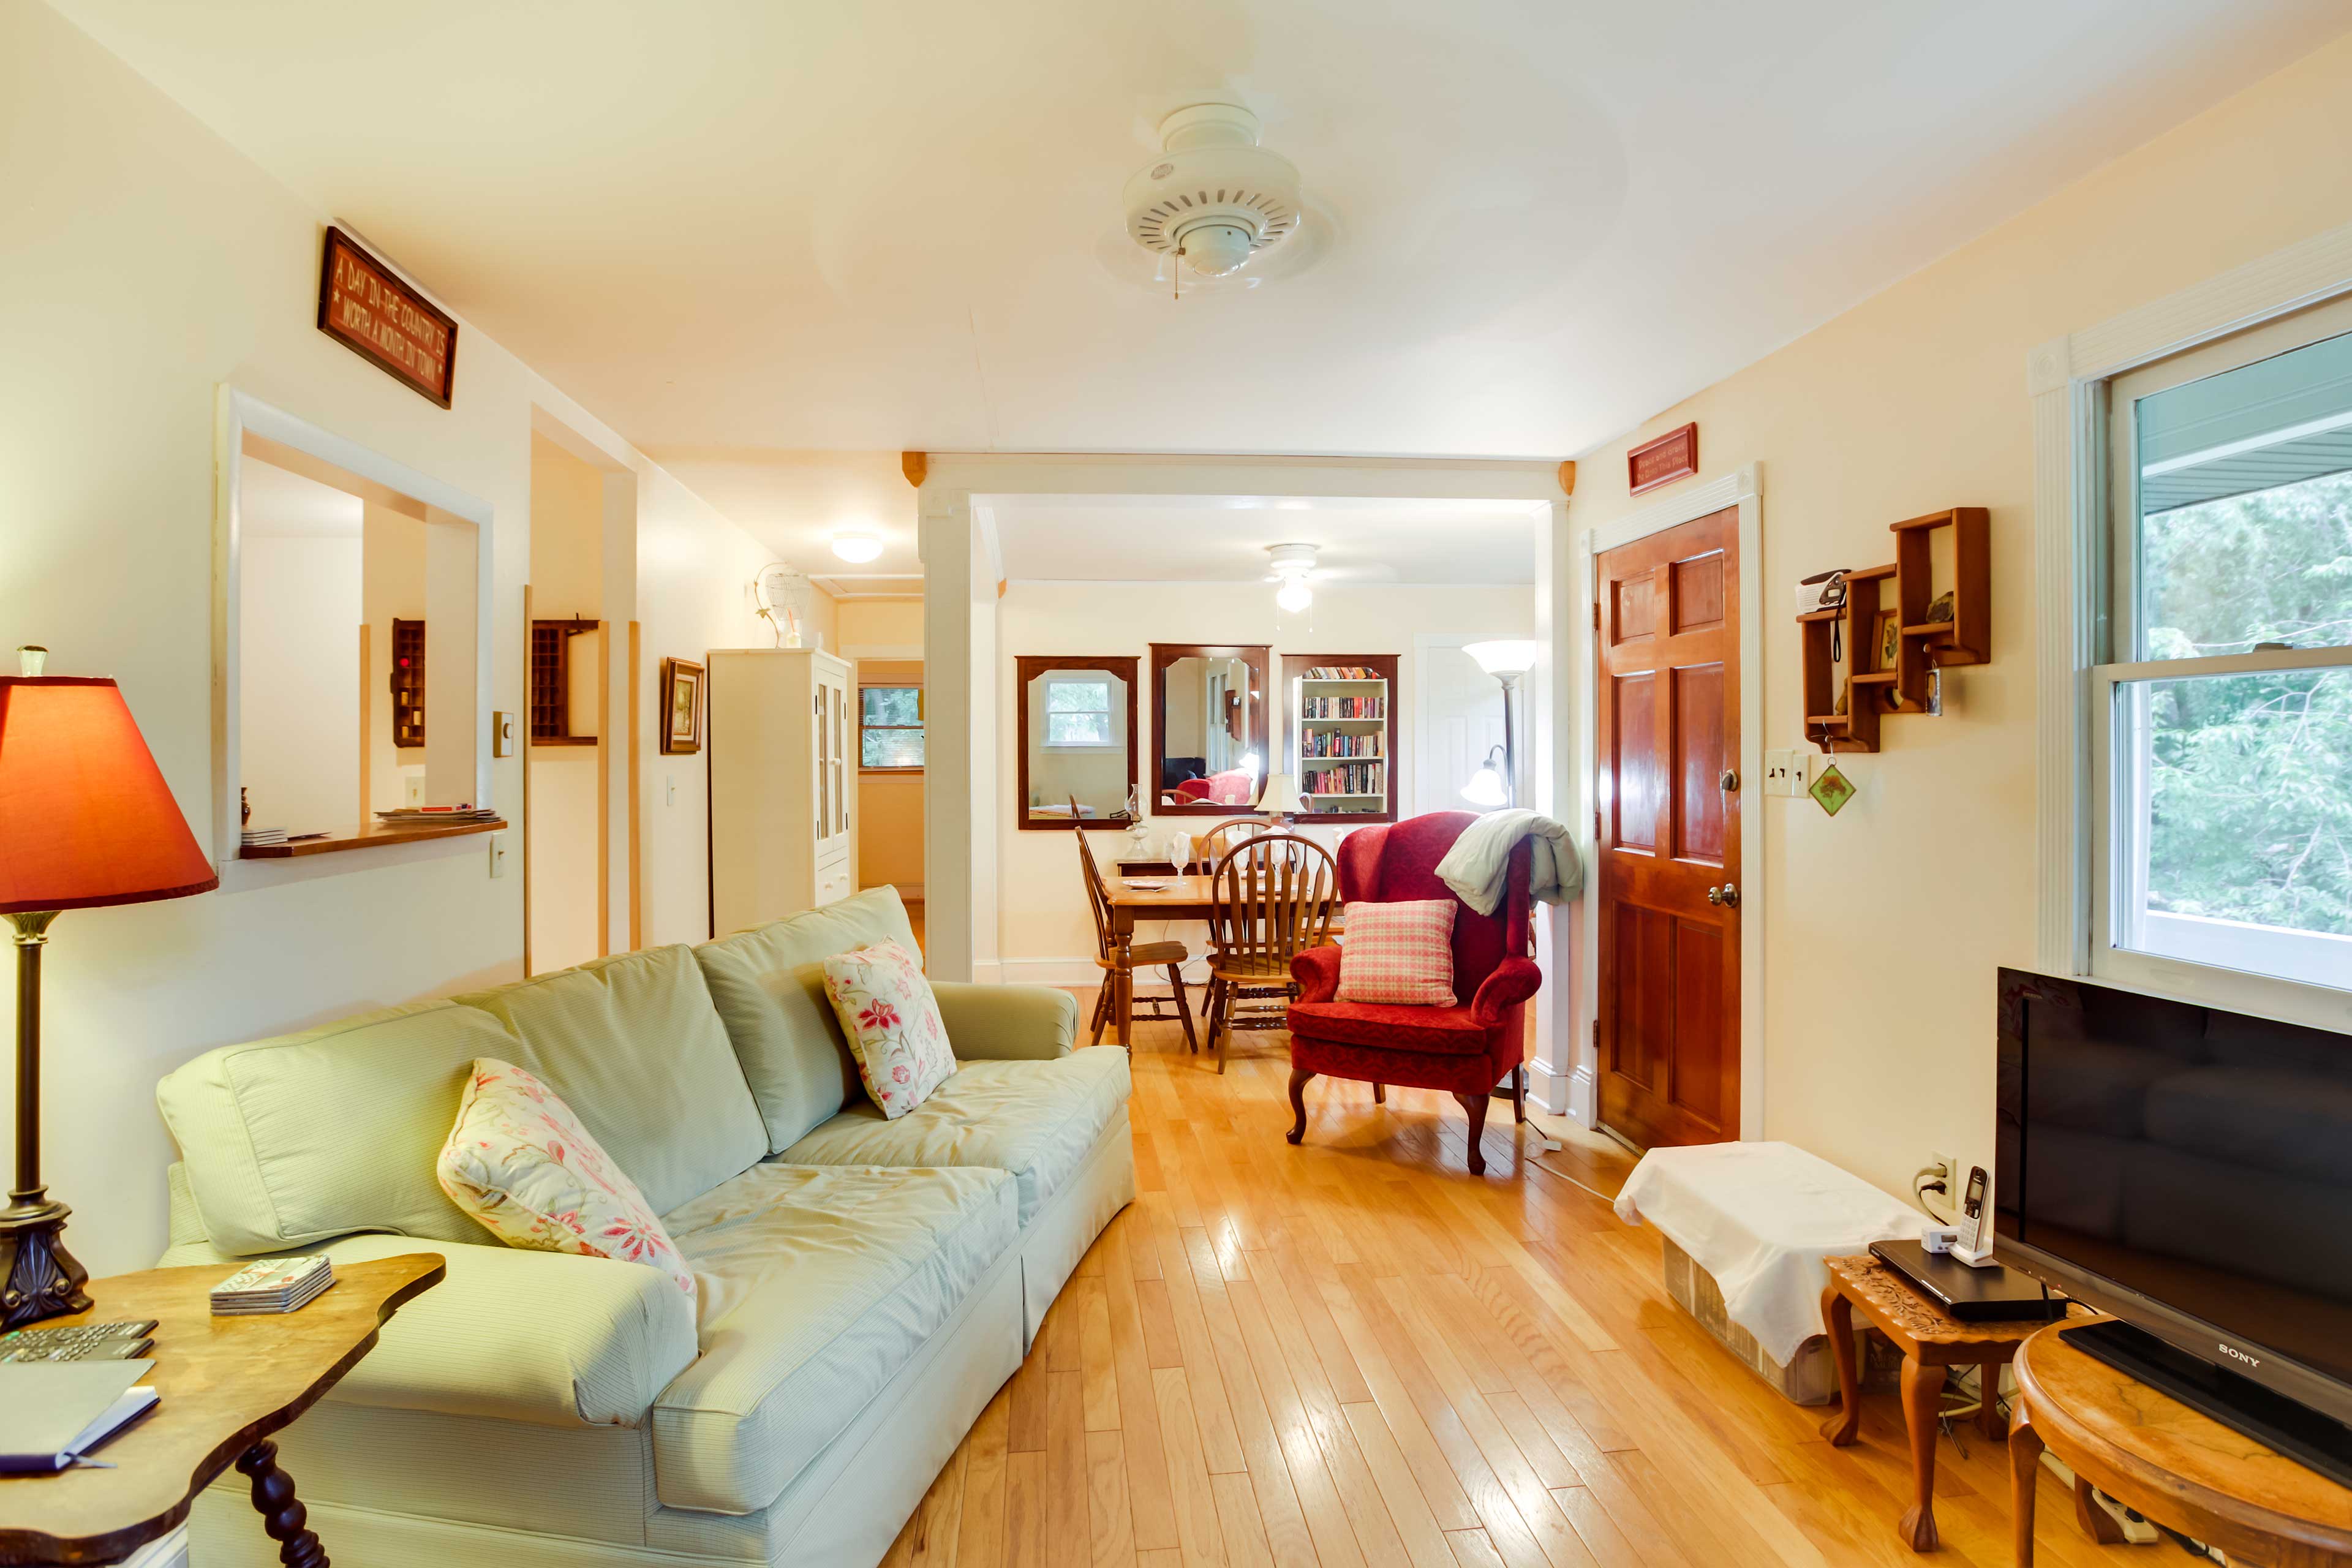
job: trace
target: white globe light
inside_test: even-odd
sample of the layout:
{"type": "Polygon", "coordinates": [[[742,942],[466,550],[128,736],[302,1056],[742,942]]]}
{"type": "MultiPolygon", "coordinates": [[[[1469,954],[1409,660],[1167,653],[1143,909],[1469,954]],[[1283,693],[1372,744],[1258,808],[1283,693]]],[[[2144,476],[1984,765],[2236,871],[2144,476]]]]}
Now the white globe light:
{"type": "Polygon", "coordinates": [[[1277,605],[1285,611],[1294,613],[1304,612],[1313,604],[1313,593],[1303,580],[1294,577],[1285,582],[1276,595],[1277,605]]]}
{"type": "Polygon", "coordinates": [[[834,553],[842,560],[855,563],[868,563],[877,558],[884,549],[883,541],[876,534],[860,531],[837,533],[833,536],[831,545],[834,553]]]}
{"type": "Polygon", "coordinates": [[[1250,232],[1235,224],[1214,223],[1200,225],[1183,232],[1179,245],[1187,265],[1194,271],[1207,277],[1222,277],[1233,273],[1249,260],[1254,247],[1250,232]]]}

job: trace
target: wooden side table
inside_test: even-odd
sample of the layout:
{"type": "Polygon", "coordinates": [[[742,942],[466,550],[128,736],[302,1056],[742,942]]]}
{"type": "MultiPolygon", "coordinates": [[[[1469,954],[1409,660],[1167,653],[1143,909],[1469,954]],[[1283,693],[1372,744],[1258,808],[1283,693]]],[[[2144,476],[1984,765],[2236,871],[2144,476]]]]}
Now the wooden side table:
{"type": "Polygon", "coordinates": [[[2015,1357],[2017,1384],[2010,1446],[2016,1563],[2030,1568],[2034,1559],[2035,1487],[2040,1456],[2046,1447],[2075,1471],[2076,1518],[2085,1532],[2105,1544],[2121,1541],[2117,1525],[2089,1497],[2094,1487],[2150,1519],[2226,1552],[2232,1560],[2286,1568],[2345,1568],[2352,1563],[2352,1491],[2072,1346],[2049,1326],[2032,1336],[2015,1357]]]}
{"type": "Polygon", "coordinates": [[[1952,1319],[1869,1254],[1825,1259],[1829,1281],[1822,1297],[1822,1310],[1840,1381],[1841,1408],[1822,1424],[1822,1434],[1833,1447],[1854,1443],[1860,1424],[1860,1393],[1853,1314],[1885,1335],[1904,1355],[1901,1392],[1914,1473],[1915,1502],[1899,1521],[1898,1532],[1914,1552],[1932,1552],[1940,1542],[1932,1507],[1940,1399],[1950,1366],[1977,1366],[1984,1394],[1978,1415],[1979,1430],[1994,1443],[2004,1436],[1996,1402],[2000,1367],[2011,1362],[2025,1341],[2048,1324],[2042,1321],[1962,1322],[1952,1319]]]}
{"type": "Polygon", "coordinates": [[[56,1475],[0,1478],[0,1565],[114,1563],[176,1528],[186,1517],[194,1496],[233,1463],[250,1480],[253,1503],[289,1568],[326,1568],[327,1558],[268,1437],[299,1415],[374,1346],[379,1326],[402,1304],[442,1279],[446,1266],[437,1254],[407,1254],[382,1259],[338,1264],[334,1285],[295,1313],[215,1318],[208,1291],[234,1270],[222,1265],[161,1269],[89,1281],[90,1310],[38,1325],[156,1319],[150,1384],[161,1397],[152,1411],[97,1451],[113,1468],[75,1468],[56,1475]]]}

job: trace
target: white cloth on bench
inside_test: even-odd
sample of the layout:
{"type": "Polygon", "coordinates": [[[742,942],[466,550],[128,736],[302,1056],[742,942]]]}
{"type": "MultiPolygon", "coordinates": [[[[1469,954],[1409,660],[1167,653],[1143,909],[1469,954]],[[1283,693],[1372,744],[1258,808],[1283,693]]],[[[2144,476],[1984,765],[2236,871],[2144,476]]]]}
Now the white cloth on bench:
{"type": "Polygon", "coordinates": [[[1782,1142],[1730,1142],[1651,1150],[1632,1171],[1615,1202],[1616,1214],[1629,1224],[1651,1223],[1716,1279],[1730,1320],[1747,1331],[1775,1363],[1787,1365],[1806,1340],[1825,1331],[1819,1301],[1826,1282],[1823,1258],[1863,1252],[1874,1240],[1919,1237],[1930,1223],[1922,1214],[1858,1177],[1800,1148],[1782,1142]]]}

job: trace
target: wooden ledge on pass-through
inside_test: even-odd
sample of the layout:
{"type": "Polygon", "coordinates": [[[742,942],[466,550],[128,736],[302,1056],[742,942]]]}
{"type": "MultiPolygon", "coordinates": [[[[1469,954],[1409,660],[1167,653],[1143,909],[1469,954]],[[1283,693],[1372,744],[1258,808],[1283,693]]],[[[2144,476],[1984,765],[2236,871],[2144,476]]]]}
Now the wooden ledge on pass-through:
{"type": "Polygon", "coordinates": [[[289,842],[242,846],[239,858],[247,859],[290,858],[467,835],[503,831],[509,826],[504,819],[467,820],[446,823],[404,823],[392,826],[373,825],[289,842]]]}

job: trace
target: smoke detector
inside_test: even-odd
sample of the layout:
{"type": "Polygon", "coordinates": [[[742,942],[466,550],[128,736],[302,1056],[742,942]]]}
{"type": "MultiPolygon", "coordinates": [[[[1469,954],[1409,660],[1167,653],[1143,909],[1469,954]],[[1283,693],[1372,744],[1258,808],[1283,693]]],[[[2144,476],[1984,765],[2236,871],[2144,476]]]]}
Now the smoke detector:
{"type": "Polygon", "coordinates": [[[1145,249],[1181,258],[1184,266],[1203,278],[1223,278],[1240,270],[1257,255],[1296,236],[1301,215],[1298,173],[1286,159],[1257,145],[1259,123],[1253,112],[1234,104],[1204,103],[1180,109],[1159,126],[1164,153],[1129,180],[1124,192],[1128,234],[1145,249]]]}

